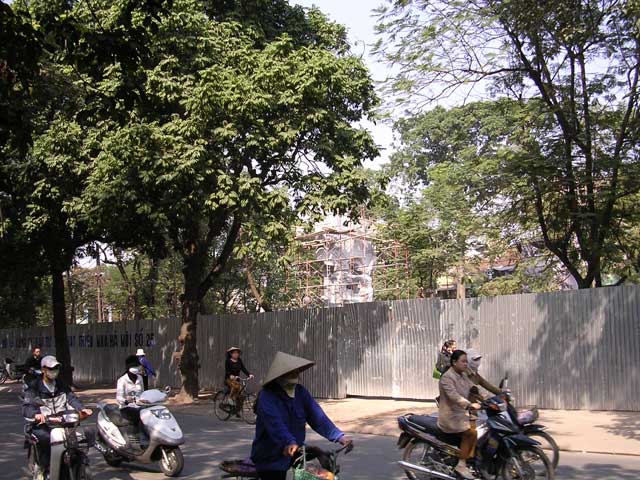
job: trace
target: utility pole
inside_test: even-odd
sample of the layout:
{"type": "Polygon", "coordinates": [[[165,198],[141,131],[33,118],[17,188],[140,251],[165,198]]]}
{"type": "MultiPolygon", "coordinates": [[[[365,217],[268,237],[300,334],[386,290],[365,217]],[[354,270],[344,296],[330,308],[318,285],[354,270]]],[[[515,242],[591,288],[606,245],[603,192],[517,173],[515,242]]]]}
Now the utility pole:
{"type": "Polygon", "coordinates": [[[98,323],[103,323],[103,316],[102,293],[102,278],[101,267],[100,252],[100,248],[98,244],[96,244],[96,273],[97,295],[97,319],[98,323]]]}

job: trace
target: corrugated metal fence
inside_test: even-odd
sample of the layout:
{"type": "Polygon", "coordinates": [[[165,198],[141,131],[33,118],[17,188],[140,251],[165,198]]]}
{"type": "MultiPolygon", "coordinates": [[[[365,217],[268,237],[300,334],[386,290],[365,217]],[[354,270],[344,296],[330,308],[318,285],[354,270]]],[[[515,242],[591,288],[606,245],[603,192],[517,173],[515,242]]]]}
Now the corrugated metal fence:
{"type": "MultiPolygon", "coordinates": [[[[347,395],[423,399],[433,398],[437,393],[437,382],[431,378],[436,355],[444,339],[455,338],[461,347],[473,347],[485,353],[481,373],[496,384],[505,372],[509,372],[511,386],[519,402],[549,408],[640,411],[637,395],[640,385],[640,287],[621,287],[531,295],[521,295],[453,300],[420,299],[350,305],[342,308],[298,310],[259,314],[208,316],[201,317],[198,327],[201,384],[206,387],[221,385],[225,350],[231,345],[243,348],[245,363],[259,379],[264,375],[275,352],[281,350],[314,359],[318,366],[305,375],[304,382],[317,397],[342,398],[347,395]]],[[[159,370],[159,383],[178,385],[179,379],[172,359],[180,322],[175,319],[161,322],[152,321],[69,326],[69,338],[77,378],[83,382],[113,382],[121,372],[124,357],[142,346],[159,370]]],[[[0,352],[23,361],[31,344],[42,344],[45,351],[52,349],[51,329],[0,330],[0,352]]]]}

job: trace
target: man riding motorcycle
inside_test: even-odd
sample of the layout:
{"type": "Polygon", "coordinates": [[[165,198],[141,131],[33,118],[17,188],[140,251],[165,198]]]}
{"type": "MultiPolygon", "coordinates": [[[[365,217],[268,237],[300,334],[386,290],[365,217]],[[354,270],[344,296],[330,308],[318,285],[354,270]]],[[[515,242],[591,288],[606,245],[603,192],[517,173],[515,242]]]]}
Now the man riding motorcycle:
{"type": "Polygon", "coordinates": [[[84,408],[83,404],[67,385],[58,377],[61,365],[53,355],[46,355],[41,361],[42,377],[32,382],[24,394],[23,407],[23,415],[26,421],[33,424],[32,433],[38,440],[40,467],[42,473],[49,469],[50,451],[50,428],[45,424],[47,416],[66,410],[74,409],[88,416],[92,414],[92,410],[84,408]]]}
{"type": "Polygon", "coordinates": [[[41,369],[41,348],[38,346],[34,346],[31,351],[31,355],[27,358],[23,366],[24,371],[26,372],[23,379],[25,384],[29,385],[35,382],[38,378],[36,372],[41,369]]]}

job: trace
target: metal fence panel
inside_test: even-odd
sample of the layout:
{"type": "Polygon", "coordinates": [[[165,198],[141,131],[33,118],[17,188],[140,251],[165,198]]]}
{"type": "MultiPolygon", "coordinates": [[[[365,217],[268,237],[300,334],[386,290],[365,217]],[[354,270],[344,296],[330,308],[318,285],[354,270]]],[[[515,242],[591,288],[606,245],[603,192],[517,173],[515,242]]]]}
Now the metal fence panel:
{"type": "MultiPolygon", "coordinates": [[[[640,385],[640,287],[625,286],[580,291],[451,300],[420,299],[350,305],[340,308],[298,310],[256,314],[201,316],[198,325],[198,346],[201,366],[200,379],[202,387],[221,386],[223,378],[225,353],[230,346],[242,347],[246,365],[259,380],[264,376],[277,350],[316,360],[316,367],[303,375],[304,382],[317,397],[342,398],[347,395],[401,398],[432,399],[437,393],[437,382],[431,377],[439,347],[445,339],[455,338],[461,348],[478,348],[484,355],[481,373],[494,384],[509,371],[510,385],[519,403],[551,408],[640,411],[636,398],[640,385]]],[[[180,327],[179,318],[160,321],[143,321],[67,326],[76,379],[84,383],[113,383],[124,370],[124,358],[142,347],[158,370],[158,385],[179,385],[179,376],[173,359],[180,327]]],[[[54,350],[52,328],[0,330],[0,353],[22,364],[33,344],[41,344],[46,353],[54,350]]]]}

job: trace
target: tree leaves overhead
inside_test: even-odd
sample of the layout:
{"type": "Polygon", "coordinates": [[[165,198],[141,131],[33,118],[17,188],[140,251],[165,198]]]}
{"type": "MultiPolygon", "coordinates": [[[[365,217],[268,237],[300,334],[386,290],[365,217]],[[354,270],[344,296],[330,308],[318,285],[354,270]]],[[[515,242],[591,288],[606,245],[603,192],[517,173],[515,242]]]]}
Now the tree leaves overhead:
{"type": "MultiPolygon", "coordinates": [[[[582,0],[569,2],[492,1],[413,1],[389,1],[378,10],[380,39],[376,47],[378,54],[396,68],[397,73],[387,84],[388,91],[399,105],[414,111],[446,99],[450,103],[465,103],[471,99],[505,97],[517,102],[509,121],[515,128],[504,140],[508,142],[497,157],[507,170],[482,186],[486,197],[506,201],[494,191],[501,178],[514,178],[515,182],[507,184],[512,205],[524,206],[520,214],[516,209],[509,221],[530,227],[534,218],[538,236],[571,273],[581,287],[602,286],[603,263],[613,234],[617,201],[637,192],[639,104],[640,44],[637,27],[637,10],[632,2],[582,0]]],[[[451,145],[441,141],[438,148],[426,155],[431,161],[443,155],[456,164],[464,164],[464,151],[453,151],[451,145]]],[[[482,137],[467,143],[471,154],[483,158],[482,137]]],[[[491,132],[494,115],[484,115],[480,120],[485,132],[491,132]]],[[[471,193],[478,190],[473,177],[466,185],[471,193]]],[[[422,170],[418,164],[408,175],[415,177],[422,170]]],[[[412,146],[419,145],[420,138],[409,137],[412,146]]],[[[454,143],[461,135],[450,131],[454,143]]],[[[494,106],[499,110],[504,103],[500,99],[494,106]]],[[[459,125],[473,131],[474,125],[459,125]]],[[[478,170],[478,179],[488,172],[478,170]]]]}

